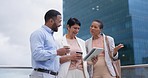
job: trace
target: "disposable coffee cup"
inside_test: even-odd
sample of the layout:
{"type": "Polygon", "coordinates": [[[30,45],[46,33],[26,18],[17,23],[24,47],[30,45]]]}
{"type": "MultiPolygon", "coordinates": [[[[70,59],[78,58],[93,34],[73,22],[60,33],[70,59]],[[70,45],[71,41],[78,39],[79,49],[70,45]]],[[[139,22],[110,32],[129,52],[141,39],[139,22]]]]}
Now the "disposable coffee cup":
{"type": "Polygon", "coordinates": [[[70,46],[66,45],[68,46],[64,46],[64,48],[69,49],[70,49],[70,46]]]}

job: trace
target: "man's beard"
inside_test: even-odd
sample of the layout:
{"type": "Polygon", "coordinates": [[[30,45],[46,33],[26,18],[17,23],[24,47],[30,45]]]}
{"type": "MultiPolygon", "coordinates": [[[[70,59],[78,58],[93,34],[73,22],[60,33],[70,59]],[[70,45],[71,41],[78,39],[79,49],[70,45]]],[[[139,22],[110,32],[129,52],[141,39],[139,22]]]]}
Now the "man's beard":
{"type": "Polygon", "coordinates": [[[52,29],[55,33],[56,32],[58,31],[58,27],[55,22],[52,27],[52,29]]]}

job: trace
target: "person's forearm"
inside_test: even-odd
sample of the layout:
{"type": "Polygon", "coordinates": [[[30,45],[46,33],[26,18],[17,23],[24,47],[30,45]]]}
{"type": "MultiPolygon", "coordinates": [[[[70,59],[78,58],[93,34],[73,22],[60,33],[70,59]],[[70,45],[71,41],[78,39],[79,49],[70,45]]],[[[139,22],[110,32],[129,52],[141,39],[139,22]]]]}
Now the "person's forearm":
{"type": "Polygon", "coordinates": [[[52,59],[57,55],[55,54],[50,54],[55,52],[46,52],[43,50],[39,50],[37,51],[32,52],[32,58],[33,56],[34,60],[39,61],[44,61],[52,59]]]}
{"type": "Polygon", "coordinates": [[[71,56],[69,55],[65,55],[67,56],[62,56],[60,59],[60,64],[64,63],[71,60],[71,56]]]}
{"type": "Polygon", "coordinates": [[[114,51],[113,53],[113,57],[117,55],[117,51],[114,51]]]}
{"type": "Polygon", "coordinates": [[[87,64],[89,65],[93,65],[93,62],[92,61],[88,61],[87,64]]]}

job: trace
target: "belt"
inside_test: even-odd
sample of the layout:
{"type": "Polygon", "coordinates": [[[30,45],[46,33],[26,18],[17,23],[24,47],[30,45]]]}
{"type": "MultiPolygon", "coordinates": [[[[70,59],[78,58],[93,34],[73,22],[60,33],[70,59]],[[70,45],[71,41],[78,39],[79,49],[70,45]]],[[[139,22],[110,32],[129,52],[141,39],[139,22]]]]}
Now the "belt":
{"type": "Polygon", "coordinates": [[[49,73],[49,74],[57,76],[58,74],[58,72],[56,72],[49,70],[39,68],[37,69],[33,69],[36,71],[40,72],[49,73]]]}

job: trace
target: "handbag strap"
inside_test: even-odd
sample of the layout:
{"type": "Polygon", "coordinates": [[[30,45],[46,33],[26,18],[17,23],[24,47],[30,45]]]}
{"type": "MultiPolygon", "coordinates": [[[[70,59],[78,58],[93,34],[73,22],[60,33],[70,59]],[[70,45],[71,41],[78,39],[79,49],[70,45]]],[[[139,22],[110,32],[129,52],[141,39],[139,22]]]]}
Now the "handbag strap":
{"type": "Polygon", "coordinates": [[[113,56],[111,55],[111,51],[109,46],[109,42],[107,36],[105,36],[107,48],[108,49],[108,53],[112,61],[113,61],[113,56]]]}

